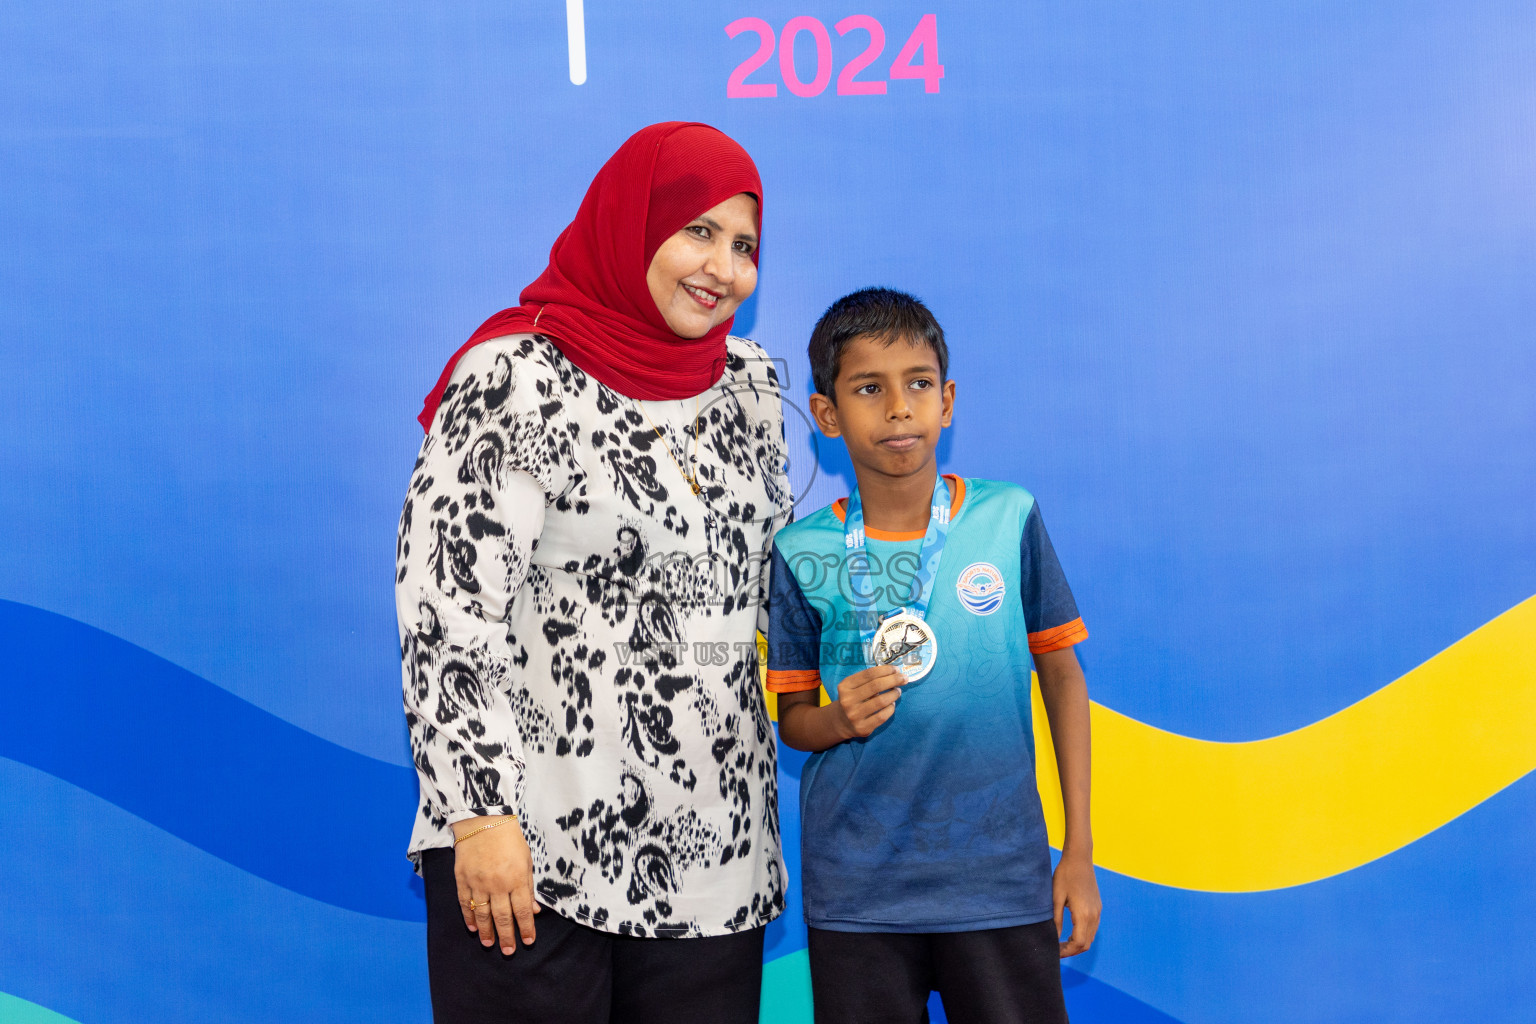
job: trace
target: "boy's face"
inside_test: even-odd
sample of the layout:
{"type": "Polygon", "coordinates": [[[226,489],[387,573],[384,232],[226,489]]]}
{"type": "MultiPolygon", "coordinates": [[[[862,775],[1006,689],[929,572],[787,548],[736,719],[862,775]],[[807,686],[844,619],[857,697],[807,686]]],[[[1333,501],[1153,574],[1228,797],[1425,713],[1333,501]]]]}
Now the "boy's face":
{"type": "Polygon", "coordinates": [[[904,477],[927,470],[934,462],[940,431],[951,423],[955,389],[954,381],[941,381],[937,356],[926,343],[899,339],[887,345],[882,339],[859,335],[844,346],[834,390],[835,402],[818,393],[810,395],[811,410],[825,436],[843,438],[855,467],[892,477],[904,477]]]}

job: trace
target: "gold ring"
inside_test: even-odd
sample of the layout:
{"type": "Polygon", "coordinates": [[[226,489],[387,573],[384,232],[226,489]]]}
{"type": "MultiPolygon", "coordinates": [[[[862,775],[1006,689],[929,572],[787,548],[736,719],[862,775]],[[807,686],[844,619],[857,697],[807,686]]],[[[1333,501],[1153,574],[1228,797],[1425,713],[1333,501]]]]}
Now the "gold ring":
{"type": "Polygon", "coordinates": [[[468,904],[469,908],[473,910],[489,905],[489,901],[485,901],[484,903],[477,903],[472,897],[468,904]]]}

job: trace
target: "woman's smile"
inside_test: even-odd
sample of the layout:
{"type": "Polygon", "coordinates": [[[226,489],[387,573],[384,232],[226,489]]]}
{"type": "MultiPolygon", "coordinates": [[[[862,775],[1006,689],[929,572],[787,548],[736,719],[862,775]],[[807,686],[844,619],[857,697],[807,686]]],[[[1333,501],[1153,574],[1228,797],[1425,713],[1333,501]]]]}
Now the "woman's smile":
{"type": "Polygon", "coordinates": [[[718,305],[720,296],[700,287],[683,283],[682,288],[702,306],[709,310],[714,310],[718,305]]]}
{"type": "Polygon", "coordinates": [[[652,298],[668,327],[682,339],[701,338],[734,315],[740,304],[753,294],[758,276],[754,257],[758,241],[758,203],[752,195],[741,192],[706,211],[662,242],[653,257],[645,278],[652,298]]]}

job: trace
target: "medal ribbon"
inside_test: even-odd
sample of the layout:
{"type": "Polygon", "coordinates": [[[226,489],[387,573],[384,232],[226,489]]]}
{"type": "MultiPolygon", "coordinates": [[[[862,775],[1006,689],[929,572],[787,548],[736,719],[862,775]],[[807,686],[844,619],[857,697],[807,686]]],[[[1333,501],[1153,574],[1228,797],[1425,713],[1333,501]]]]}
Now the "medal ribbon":
{"type": "Polygon", "coordinates": [[[907,611],[919,618],[925,618],[951,518],[950,493],[943,475],[938,475],[933,493],[930,517],[919,554],[919,564],[914,577],[918,592],[915,600],[907,606],[895,608],[884,617],[878,613],[878,599],[865,545],[866,535],[861,499],[856,488],[849,498],[845,518],[845,547],[854,607],[867,660],[872,649],[880,621],[889,615],[907,611]]]}

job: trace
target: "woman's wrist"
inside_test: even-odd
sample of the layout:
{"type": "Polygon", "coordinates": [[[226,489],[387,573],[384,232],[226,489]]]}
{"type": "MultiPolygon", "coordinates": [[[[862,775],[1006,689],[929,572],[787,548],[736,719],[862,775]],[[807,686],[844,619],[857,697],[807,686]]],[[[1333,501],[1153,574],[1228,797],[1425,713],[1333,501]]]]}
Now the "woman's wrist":
{"type": "Polygon", "coordinates": [[[482,814],[451,821],[450,828],[456,839],[461,838],[468,833],[486,825],[508,818],[515,818],[515,815],[490,814],[482,814]]]}

